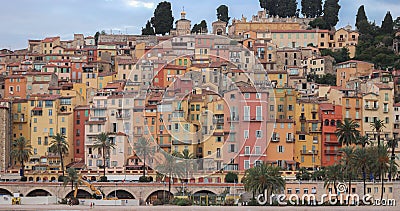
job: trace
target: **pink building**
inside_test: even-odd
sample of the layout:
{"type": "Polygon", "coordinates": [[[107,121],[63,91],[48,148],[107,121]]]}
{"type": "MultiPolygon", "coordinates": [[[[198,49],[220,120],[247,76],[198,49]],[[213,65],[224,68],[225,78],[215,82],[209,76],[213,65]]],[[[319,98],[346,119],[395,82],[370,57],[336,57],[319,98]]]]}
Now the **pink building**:
{"type": "Polygon", "coordinates": [[[234,88],[224,94],[224,97],[228,105],[224,110],[227,124],[224,125],[224,130],[226,133],[224,149],[223,148],[225,170],[245,170],[251,168],[258,162],[264,162],[266,159],[267,135],[267,120],[266,122],[268,102],[267,104],[268,94],[269,93],[258,90],[250,84],[239,82],[233,85],[238,88],[234,88]]]}

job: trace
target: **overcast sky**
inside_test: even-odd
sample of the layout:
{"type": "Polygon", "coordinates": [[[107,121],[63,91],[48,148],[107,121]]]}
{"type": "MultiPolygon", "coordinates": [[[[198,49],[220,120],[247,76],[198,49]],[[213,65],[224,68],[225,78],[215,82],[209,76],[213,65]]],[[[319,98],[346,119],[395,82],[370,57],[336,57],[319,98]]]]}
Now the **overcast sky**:
{"type": "MultiPolygon", "coordinates": [[[[106,32],[135,34],[139,34],[146,22],[153,14],[155,8],[159,1],[155,0],[44,0],[9,0],[0,2],[0,49],[5,48],[17,49],[20,48],[27,48],[27,39],[42,39],[47,36],[61,36],[62,40],[72,39],[73,33],[82,33],[86,36],[93,35],[97,31],[106,30],[106,32]]],[[[212,21],[216,20],[216,8],[223,3],[229,7],[229,12],[231,17],[239,18],[243,15],[249,18],[260,9],[258,0],[170,0],[173,8],[173,14],[176,20],[180,18],[180,12],[184,6],[187,15],[187,19],[191,19],[193,25],[205,18],[210,30],[212,21]]],[[[341,8],[339,16],[340,21],[337,27],[342,27],[348,24],[354,26],[356,12],[359,6],[364,4],[368,18],[380,25],[387,11],[391,11],[393,18],[400,16],[400,5],[399,0],[340,0],[341,8]]]]}

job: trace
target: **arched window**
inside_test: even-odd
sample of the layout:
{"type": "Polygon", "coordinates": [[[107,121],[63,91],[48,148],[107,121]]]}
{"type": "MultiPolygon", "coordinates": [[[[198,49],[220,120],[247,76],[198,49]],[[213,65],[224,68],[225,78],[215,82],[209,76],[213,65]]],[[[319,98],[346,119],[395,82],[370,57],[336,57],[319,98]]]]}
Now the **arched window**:
{"type": "Polygon", "coordinates": [[[335,126],[335,120],[331,120],[331,126],[335,126]]]}
{"type": "Polygon", "coordinates": [[[324,122],[324,126],[329,126],[329,120],[327,118],[324,122]]]}

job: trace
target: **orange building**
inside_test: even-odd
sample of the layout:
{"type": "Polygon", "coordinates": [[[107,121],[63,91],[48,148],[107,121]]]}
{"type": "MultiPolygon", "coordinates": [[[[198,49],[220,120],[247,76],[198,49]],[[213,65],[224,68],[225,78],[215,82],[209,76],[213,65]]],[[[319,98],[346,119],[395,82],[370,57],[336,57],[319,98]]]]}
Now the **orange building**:
{"type": "Polygon", "coordinates": [[[5,79],[5,85],[4,98],[26,98],[27,93],[26,92],[26,83],[27,81],[25,76],[19,75],[10,75],[12,76],[7,76],[5,79]]]}
{"type": "Polygon", "coordinates": [[[340,158],[339,153],[339,149],[341,145],[338,141],[337,137],[335,133],[337,129],[337,125],[341,122],[342,118],[342,106],[338,105],[334,105],[330,103],[321,103],[319,112],[320,118],[323,122],[322,127],[321,160],[321,166],[329,166],[335,164],[340,158]]]}
{"type": "Polygon", "coordinates": [[[340,87],[346,88],[346,82],[354,78],[369,78],[374,69],[374,64],[367,62],[354,60],[350,60],[350,61],[343,62],[336,65],[337,72],[336,77],[336,82],[337,86],[342,86],[340,87]]]}
{"type": "Polygon", "coordinates": [[[184,75],[187,71],[187,67],[185,66],[176,65],[168,64],[157,73],[153,80],[153,83],[155,87],[166,87],[170,86],[175,79],[176,78],[184,75]]]}

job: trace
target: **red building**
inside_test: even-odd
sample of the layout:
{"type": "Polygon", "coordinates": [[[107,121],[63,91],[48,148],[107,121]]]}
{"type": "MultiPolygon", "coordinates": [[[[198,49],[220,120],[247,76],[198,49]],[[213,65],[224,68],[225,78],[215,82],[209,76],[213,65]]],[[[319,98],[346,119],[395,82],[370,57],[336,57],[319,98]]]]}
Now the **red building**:
{"type": "Polygon", "coordinates": [[[73,141],[75,151],[74,152],[74,162],[86,163],[85,162],[85,153],[84,149],[85,143],[85,124],[89,119],[90,106],[77,106],[74,110],[74,125],[73,129],[74,133],[74,143],[73,141]]]}
{"type": "Polygon", "coordinates": [[[337,163],[340,158],[339,150],[341,146],[335,133],[337,129],[337,126],[340,122],[342,118],[342,106],[338,105],[334,105],[329,103],[321,103],[320,106],[320,110],[319,112],[320,118],[323,122],[322,129],[322,141],[321,148],[322,152],[321,157],[321,166],[329,166],[337,163]]]}

